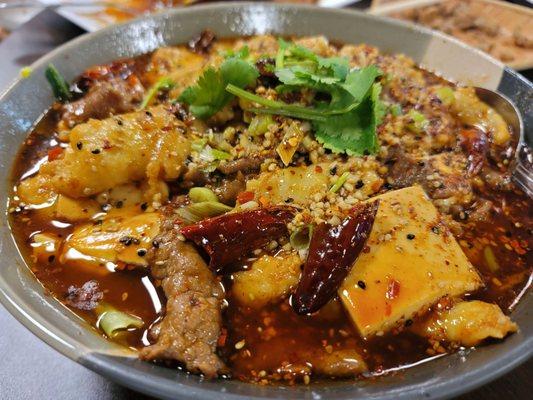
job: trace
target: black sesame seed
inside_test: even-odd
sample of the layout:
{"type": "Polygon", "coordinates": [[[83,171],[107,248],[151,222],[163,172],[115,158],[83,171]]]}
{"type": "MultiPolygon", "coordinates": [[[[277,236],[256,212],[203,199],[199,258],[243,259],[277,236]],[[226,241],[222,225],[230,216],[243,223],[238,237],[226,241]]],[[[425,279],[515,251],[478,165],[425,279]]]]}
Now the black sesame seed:
{"type": "Polygon", "coordinates": [[[144,249],[139,249],[137,252],[138,256],[142,257],[146,255],[147,253],[148,252],[144,249]]]}
{"type": "Polygon", "coordinates": [[[132,238],[129,236],[125,236],[121,238],[120,237],[119,242],[126,246],[130,246],[133,242],[133,238],[132,238]]]}
{"type": "Polygon", "coordinates": [[[118,121],[117,119],[117,123],[120,127],[121,126],[123,125],[123,121],[119,119],[118,121]]]}
{"type": "Polygon", "coordinates": [[[142,203],[140,206],[142,211],[146,211],[148,207],[148,204],[146,203],[142,203]]]}
{"type": "Polygon", "coordinates": [[[102,151],[99,149],[94,149],[90,152],[93,154],[98,154],[102,151]]]}
{"type": "Polygon", "coordinates": [[[362,180],[358,180],[356,183],[355,188],[358,189],[362,188],[364,186],[364,182],[362,180]]]}
{"type": "Polygon", "coordinates": [[[433,233],[438,234],[440,233],[440,229],[436,226],[432,227],[431,229],[433,233]]]}
{"type": "Polygon", "coordinates": [[[405,322],[405,326],[408,327],[412,325],[413,324],[413,320],[409,319],[408,318],[405,322]]]}
{"type": "Polygon", "coordinates": [[[337,172],[337,166],[335,166],[331,168],[330,171],[329,171],[331,175],[335,175],[337,172]]]}
{"type": "Polygon", "coordinates": [[[415,235],[413,234],[407,234],[407,239],[409,240],[413,240],[415,237],[415,235]]]}
{"type": "Polygon", "coordinates": [[[291,203],[295,200],[291,197],[289,197],[285,199],[285,203],[291,203]]]}
{"type": "Polygon", "coordinates": [[[159,248],[159,242],[155,240],[152,242],[152,246],[155,248],[159,248]]]}
{"type": "Polygon", "coordinates": [[[364,290],[365,288],[366,290],[366,285],[363,281],[359,280],[358,283],[357,283],[360,288],[364,290]]]}
{"type": "Polygon", "coordinates": [[[83,144],[80,140],[79,142],[77,142],[76,146],[78,150],[81,150],[83,146],[83,144]]]}
{"type": "Polygon", "coordinates": [[[50,255],[48,258],[48,262],[51,263],[55,260],[55,255],[50,255]]]}
{"type": "Polygon", "coordinates": [[[123,207],[123,201],[117,201],[115,205],[115,207],[119,209],[123,207]]]}
{"type": "Polygon", "coordinates": [[[150,117],[152,117],[153,116],[151,112],[149,111],[145,111],[145,114],[150,117]]]}
{"type": "Polygon", "coordinates": [[[418,161],[418,163],[417,164],[421,167],[425,166],[425,162],[423,161],[418,161]]]}
{"type": "Polygon", "coordinates": [[[390,183],[386,182],[383,186],[385,190],[389,190],[392,189],[392,185],[390,183]]]}

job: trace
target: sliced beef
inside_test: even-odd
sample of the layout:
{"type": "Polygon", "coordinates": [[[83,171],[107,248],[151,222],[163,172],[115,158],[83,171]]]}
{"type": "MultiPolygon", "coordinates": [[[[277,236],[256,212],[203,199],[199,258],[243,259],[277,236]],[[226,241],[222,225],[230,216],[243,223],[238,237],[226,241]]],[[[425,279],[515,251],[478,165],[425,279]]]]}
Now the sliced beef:
{"type": "Polygon", "coordinates": [[[213,188],[219,199],[223,203],[227,205],[234,206],[236,202],[238,193],[245,191],[246,185],[244,175],[240,172],[233,178],[223,179],[221,184],[217,187],[213,188]]]}
{"type": "Polygon", "coordinates": [[[244,174],[259,171],[262,164],[267,158],[274,158],[278,154],[274,151],[269,151],[264,154],[258,154],[252,155],[234,160],[226,162],[222,162],[217,168],[222,174],[227,175],[231,175],[240,172],[244,174]]]}
{"type": "Polygon", "coordinates": [[[222,322],[221,313],[222,301],[224,296],[222,287],[204,261],[191,244],[182,241],[173,220],[169,218],[162,226],[162,232],[156,239],[157,247],[151,254],[152,275],[161,285],[167,298],[166,315],[151,331],[151,335],[155,340],[154,344],[141,350],[140,357],[145,360],[175,360],[184,364],[189,371],[201,373],[208,377],[215,377],[226,368],[216,353],[217,342],[220,335],[222,322]]]}
{"type": "Polygon", "coordinates": [[[420,182],[423,178],[424,162],[418,161],[413,157],[409,155],[399,146],[393,146],[389,149],[386,163],[389,168],[388,178],[392,181],[393,188],[401,188],[411,186],[416,182],[420,182]]]}
{"type": "Polygon", "coordinates": [[[65,104],[62,111],[62,120],[70,127],[86,121],[90,118],[103,119],[113,115],[133,111],[142,100],[144,92],[144,88],[138,80],[134,78],[125,81],[120,79],[113,79],[109,81],[98,81],[92,85],[85,96],[73,102],[65,104]]]}

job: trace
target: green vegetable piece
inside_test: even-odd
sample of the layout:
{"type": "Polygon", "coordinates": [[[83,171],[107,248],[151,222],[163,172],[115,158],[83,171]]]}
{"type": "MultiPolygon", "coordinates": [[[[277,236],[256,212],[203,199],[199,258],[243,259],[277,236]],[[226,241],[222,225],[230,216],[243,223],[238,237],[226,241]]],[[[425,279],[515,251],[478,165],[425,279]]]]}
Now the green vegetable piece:
{"type": "Polygon", "coordinates": [[[185,89],[179,98],[179,101],[189,104],[189,110],[197,117],[203,119],[207,119],[223,108],[233,97],[230,93],[225,90],[229,83],[239,88],[243,88],[250,85],[258,78],[259,74],[255,66],[248,62],[239,58],[232,57],[227,59],[223,62],[218,70],[211,67],[206,70],[198,80],[196,84],[185,89]]]}
{"type": "Polygon", "coordinates": [[[199,155],[199,158],[207,162],[211,162],[219,160],[226,160],[231,158],[231,154],[224,151],[213,148],[211,146],[207,145],[201,151],[199,155]]]}
{"type": "Polygon", "coordinates": [[[204,149],[207,144],[208,140],[207,138],[203,138],[196,140],[191,143],[191,148],[193,151],[200,152],[204,149]]]}
{"type": "Polygon", "coordinates": [[[115,337],[119,332],[134,328],[139,329],[144,325],[144,321],[139,317],[117,310],[111,306],[107,305],[99,305],[97,308],[97,313],[99,314],[97,322],[97,327],[104,331],[107,336],[111,338],[115,337]]]}
{"type": "Polygon", "coordinates": [[[314,225],[306,225],[294,231],[290,236],[290,243],[293,248],[297,250],[303,250],[308,249],[312,236],[314,228],[314,225]]]}
{"type": "Polygon", "coordinates": [[[455,94],[452,88],[451,88],[447,86],[444,86],[437,89],[436,93],[438,97],[442,102],[444,104],[448,106],[452,104],[455,100],[455,94]]]}
{"type": "Polygon", "coordinates": [[[227,152],[213,148],[212,150],[211,148],[211,153],[214,159],[217,160],[226,160],[231,158],[231,154],[227,152]]]}
{"type": "Polygon", "coordinates": [[[318,141],[326,147],[336,153],[340,153],[344,152],[350,155],[359,155],[372,154],[376,152],[378,148],[378,142],[376,132],[377,127],[382,121],[385,111],[384,104],[380,101],[379,96],[381,89],[381,85],[374,84],[368,97],[359,106],[348,113],[328,117],[324,122],[318,121],[314,121],[315,135],[318,141]]]}
{"type": "Polygon", "coordinates": [[[263,115],[259,114],[252,119],[248,128],[248,133],[253,136],[257,136],[262,135],[267,132],[269,127],[274,123],[272,116],[268,114],[263,115]]]}
{"type": "Polygon", "coordinates": [[[483,254],[485,259],[486,264],[491,271],[492,272],[496,272],[500,270],[500,266],[492,249],[490,246],[486,246],[483,250],[483,254]]]}
{"type": "Polygon", "coordinates": [[[390,106],[390,113],[394,116],[398,116],[402,115],[402,109],[400,105],[398,104],[394,104],[390,106]]]}
{"type": "Polygon", "coordinates": [[[245,60],[249,58],[250,54],[249,47],[245,45],[236,51],[232,50],[228,50],[222,53],[222,55],[226,58],[237,58],[245,60]]]}
{"type": "Polygon", "coordinates": [[[72,96],[68,84],[64,78],[59,72],[53,64],[49,64],[45,71],[45,76],[52,88],[53,93],[56,100],[63,102],[70,100],[72,96]]]}
{"type": "Polygon", "coordinates": [[[408,128],[415,133],[422,133],[426,129],[429,122],[425,116],[421,113],[413,109],[411,109],[406,115],[410,121],[406,124],[408,128]]]}
{"type": "Polygon", "coordinates": [[[342,187],[346,181],[349,175],[349,173],[350,172],[346,171],[338,178],[332,186],[329,191],[333,193],[335,193],[339,191],[342,187]]]}
{"type": "Polygon", "coordinates": [[[375,65],[350,71],[347,59],[336,57],[324,58],[303,47],[280,40],[276,61],[276,75],[283,84],[277,88],[278,92],[308,89],[330,95],[329,101],[318,101],[315,97],[314,106],[307,107],[264,98],[230,84],[226,87],[227,91],[250,103],[256,104],[262,107],[247,108],[246,111],[261,114],[272,114],[312,121],[315,135],[318,141],[332,151],[351,155],[376,153],[378,146],[376,130],[385,113],[385,107],[379,97],[382,86],[375,81],[382,73],[375,65]]]}
{"type": "Polygon", "coordinates": [[[176,84],[168,77],[162,77],[152,86],[149,89],[145,95],[141,104],[138,108],[141,110],[147,107],[148,104],[150,104],[159,91],[172,89],[176,84]]]}
{"type": "Polygon", "coordinates": [[[281,101],[271,100],[249,92],[230,84],[226,88],[227,91],[242,99],[264,106],[264,108],[251,108],[245,111],[257,113],[281,115],[302,119],[313,120],[325,120],[325,117],[321,111],[310,108],[285,103],[281,101]]]}
{"type": "Polygon", "coordinates": [[[194,187],[189,190],[189,196],[190,200],[194,203],[207,202],[218,202],[218,198],[214,192],[210,189],[205,187],[194,187]]]}
{"type": "Polygon", "coordinates": [[[232,210],[232,208],[217,201],[205,201],[203,202],[195,203],[179,208],[176,212],[179,217],[186,223],[191,224],[198,222],[206,218],[212,217],[224,214],[227,212],[232,210]]]}

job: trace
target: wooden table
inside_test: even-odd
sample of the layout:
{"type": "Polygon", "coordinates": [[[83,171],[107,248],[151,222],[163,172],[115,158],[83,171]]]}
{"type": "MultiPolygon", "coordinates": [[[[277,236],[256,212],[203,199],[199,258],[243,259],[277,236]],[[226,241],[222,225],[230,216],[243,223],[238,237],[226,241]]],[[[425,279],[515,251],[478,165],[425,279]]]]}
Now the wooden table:
{"type": "MultiPolygon", "coordinates": [[[[61,355],[34,336],[20,324],[0,305],[0,400],[46,399],[63,400],[81,399],[86,400],[136,400],[149,398],[113,383],[61,355]]],[[[0,90],[4,89],[16,76],[22,67],[31,63],[60,44],[82,33],[80,29],[51,12],[43,12],[14,32],[4,43],[0,44],[0,58],[2,65],[0,76],[0,90]]],[[[481,388],[459,398],[461,400],[523,400],[533,398],[533,359],[507,375],[481,388]]],[[[531,81],[533,77],[533,71],[526,74],[531,81]]]]}

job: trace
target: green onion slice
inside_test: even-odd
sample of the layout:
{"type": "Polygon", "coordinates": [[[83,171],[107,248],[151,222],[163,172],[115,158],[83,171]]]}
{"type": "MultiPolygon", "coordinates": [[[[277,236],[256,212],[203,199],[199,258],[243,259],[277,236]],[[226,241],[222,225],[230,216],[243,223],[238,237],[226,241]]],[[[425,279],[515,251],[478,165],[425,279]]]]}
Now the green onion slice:
{"type": "Polygon", "coordinates": [[[293,248],[297,250],[304,250],[308,248],[313,234],[314,226],[312,225],[306,225],[294,231],[290,236],[290,243],[293,248]]]}
{"type": "Polygon", "coordinates": [[[117,310],[109,305],[99,305],[96,309],[98,313],[97,327],[102,330],[108,337],[112,338],[122,331],[134,328],[139,329],[144,325],[144,321],[139,317],[117,310]]]}
{"type": "Polygon", "coordinates": [[[342,187],[346,181],[349,175],[349,174],[348,170],[347,172],[344,172],[335,182],[332,186],[329,191],[333,193],[335,193],[342,188],[342,187]]]}
{"type": "Polygon", "coordinates": [[[198,222],[206,218],[212,217],[224,214],[227,212],[232,210],[232,208],[224,204],[217,201],[202,201],[204,202],[193,203],[187,206],[179,208],[176,212],[180,218],[186,223],[191,224],[198,222]]]}
{"type": "Polygon", "coordinates": [[[207,202],[218,202],[218,198],[214,192],[210,189],[205,187],[194,187],[189,190],[189,196],[190,200],[194,203],[207,202]]]}
{"type": "Polygon", "coordinates": [[[64,78],[59,72],[53,64],[49,64],[45,71],[45,76],[52,88],[53,93],[55,98],[59,101],[64,102],[70,100],[72,96],[68,84],[64,78]]]}

